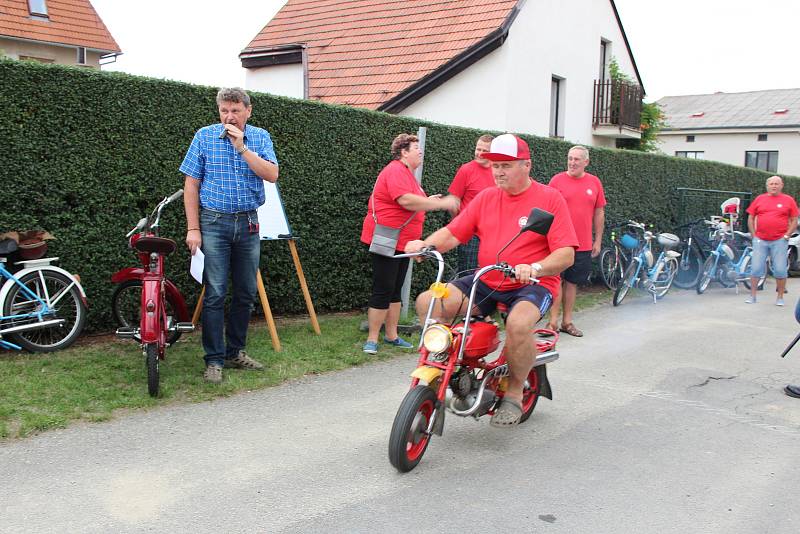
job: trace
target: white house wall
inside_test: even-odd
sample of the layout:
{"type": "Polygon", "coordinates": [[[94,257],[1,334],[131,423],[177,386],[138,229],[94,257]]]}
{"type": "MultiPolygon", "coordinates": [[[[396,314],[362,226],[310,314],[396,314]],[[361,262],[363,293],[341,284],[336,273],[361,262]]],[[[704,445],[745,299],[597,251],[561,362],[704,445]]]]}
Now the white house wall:
{"type": "Polygon", "coordinates": [[[705,133],[701,131],[683,131],[679,133],[669,133],[665,132],[658,136],[660,150],[666,154],[674,156],[676,151],[703,151],[704,159],[732,164],[740,166],[744,166],[746,151],[778,151],[778,159],[777,174],[800,176],[800,132],[775,132],[768,129],[763,131],[733,132],[718,131],[714,133],[705,133]],[[757,141],[758,133],[764,133],[768,135],[767,141],[757,141]],[[694,135],[695,141],[690,143],[686,141],[687,135],[694,135]]]}
{"type": "Polygon", "coordinates": [[[257,68],[246,68],[245,83],[246,88],[269,93],[275,95],[304,99],[304,71],[301,63],[295,64],[279,65],[257,68]]]}
{"type": "Polygon", "coordinates": [[[548,136],[550,123],[551,82],[553,75],[564,79],[564,94],[561,101],[564,106],[563,137],[571,142],[599,146],[614,146],[614,139],[598,137],[592,134],[593,83],[599,76],[601,38],[610,42],[610,55],[615,57],[623,72],[635,79],[634,70],[609,0],[527,0],[510,29],[508,38],[502,46],[403,110],[401,115],[461,126],[548,136]]]}

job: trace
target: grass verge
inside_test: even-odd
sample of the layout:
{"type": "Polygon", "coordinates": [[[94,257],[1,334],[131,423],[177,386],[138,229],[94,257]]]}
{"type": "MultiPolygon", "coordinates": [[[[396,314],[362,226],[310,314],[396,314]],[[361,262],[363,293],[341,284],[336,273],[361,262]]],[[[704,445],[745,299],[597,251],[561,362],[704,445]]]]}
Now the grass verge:
{"type": "MultiPolygon", "coordinates": [[[[200,402],[237,393],[276,385],[293,378],[343,369],[379,359],[386,359],[409,353],[383,344],[376,356],[369,356],[361,351],[365,335],[359,331],[359,324],[364,317],[360,314],[319,316],[322,336],[315,335],[308,320],[284,319],[278,321],[278,330],[283,351],[279,353],[273,351],[268,330],[264,322],[253,322],[248,333],[248,353],[266,365],[264,372],[225,370],[225,381],[219,385],[206,384],[202,379],[203,365],[200,333],[184,335],[178,343],[167,350],[167,357],[160,367],[160,398],[150,398],[147,393],[145,360],[135,342],[117,340],[109,335],[96,338],[84,337],[70,349],[50,354],[33,354],[0,350],[0,440],[19,438],[50,429],[65,427],[76,421],[92,422],[108,420],[120,412],[150,408],[184,402],[200,402]]],[[[576,311],[610,301],[610,291],[595,288],[579,291],[576,311]]],[[[415,341],[417,336],[405,336],[415,341]]]]}

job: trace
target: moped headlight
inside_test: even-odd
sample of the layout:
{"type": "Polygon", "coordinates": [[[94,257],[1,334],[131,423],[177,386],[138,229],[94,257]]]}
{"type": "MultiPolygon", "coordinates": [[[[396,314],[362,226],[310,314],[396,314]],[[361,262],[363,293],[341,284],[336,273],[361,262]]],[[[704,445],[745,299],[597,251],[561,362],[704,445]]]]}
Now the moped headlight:
{"type": "Polygon", "coordinates": [[[443,325],[439,324],[435,324],[428,327],[423,336],[423,346],[431,353],[440,353],[445,351],[451,346],[453,339],[450,329],[443,325]]]}

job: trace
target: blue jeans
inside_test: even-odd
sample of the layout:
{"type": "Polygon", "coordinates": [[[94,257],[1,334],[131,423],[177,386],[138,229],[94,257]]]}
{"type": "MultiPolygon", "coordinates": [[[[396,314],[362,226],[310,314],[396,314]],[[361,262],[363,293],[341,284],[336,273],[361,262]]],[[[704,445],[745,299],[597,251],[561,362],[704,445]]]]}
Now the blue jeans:
{"type": "Polygon", "coordinates": [[[753,251],[751,260],[752,264],[751,273],[752,277],[760,278],[766,274],[766,262],[768,255],[771,262],[771,266],[774,278],[779,279],[785,279],[788,275],[787,267],[788,263],[788,241],[782,238],[775,240],[769,241],[757,238],[753,238],[752,243],[753,251]]]}
{"type": "Polygon", "coordinates": [[[236,356],[239,350],[245,348],[247,331],[257,289],[256,279],[260,255],[260,237],[258,231],[250,232],[251,223],[258,223],[257,212],[228,214],[201,208],[200,219],[202,238],[202,251],[205,256],[203,279],[205,290],[202,317],[202,340],[205,356],[206,365],[213,363],[222,364],[224,359],[236,356]],[[229,275],[232,282],[232,297],[223,338],[225,300],[229,275]]]}

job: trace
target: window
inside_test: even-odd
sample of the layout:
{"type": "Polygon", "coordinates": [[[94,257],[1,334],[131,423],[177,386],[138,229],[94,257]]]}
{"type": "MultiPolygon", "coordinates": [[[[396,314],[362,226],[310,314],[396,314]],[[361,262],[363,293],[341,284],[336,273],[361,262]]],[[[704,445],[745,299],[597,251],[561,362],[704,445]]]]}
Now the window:
{"type": "Polygon", "coordinates": [[[704,151],[676,151],[675,154],[676,157],[680,157],[692,159],[704,159],[704,151]]]}
{"type": "Polygon", "coordinates": [[[551,81],[551,105],[549,135],[552,137],[558,137],[563,138],[564,133],[563,129],[564,115],[564,96],[565,80],[556,76],[552,76],[551,81]]]}
{"type": "Polygon", "coordinates": [[[55,63],[54,59],[47,58],[43,58],[31,56],[30,56],[21,55],[17,58],[22,61],[33,61],[43,63],[55,63]]]}
{"type": "Polygon", "coordinates": [[[606,81],[608,77],[608,65],[610,60],[611,54],[611,42],[601,38],[600,53],[600,60],[598,80],[602,83],[606,81]]]}
{"type": "Polygon", "coordinates": [[[746,151],[745,156],[745,167],[755,168],[771,172],[777,172],[778,158],[778,151],[746,151]]]}
{"type": "Polygon", "coordinates": [[[86,63],[86,48],[84,47],[78,47],[77,50],[77,64],[80,65],[85,65],[86,63]]]}
{"type": "Polygon", "coordinates": [[[758,134],[758,136],[757,140],[760,141],[767,141],[768,139],[768,134],[758,134]]]}
{"type": "Polygon", "coordinates": [[[686,142],[695,142],[695,136],[693,135],[687,135],[686,138],[686,142]]]}
{"type": "Polygon", "coordinates": [[[48,17],[48,13],[47,9],[46,0],[28,0],[29,11],[31,15],[35,16],[44,17],[48,17]]]}

